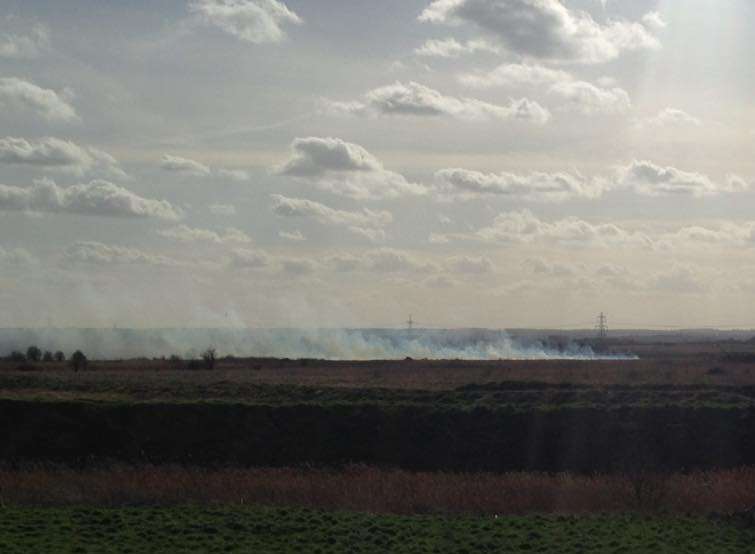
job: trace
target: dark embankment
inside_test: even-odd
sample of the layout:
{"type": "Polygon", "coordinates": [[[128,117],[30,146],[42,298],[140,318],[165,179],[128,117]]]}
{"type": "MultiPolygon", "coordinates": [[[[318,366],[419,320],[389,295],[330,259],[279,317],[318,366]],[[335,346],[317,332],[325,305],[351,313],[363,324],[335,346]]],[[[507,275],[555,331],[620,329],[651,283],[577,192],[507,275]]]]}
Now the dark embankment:
{"type": "Polygon", "coordinates": [[[422,405],[318,404],[273,406],[235,403],[138,403],[2,400],[0,406],[0,459],[6,462],[51,461],[76,465],[94,464],[106,459],[130,463],[261,466],[278,467],[305,464],[336,466],[354,462],[424,471],[566,471],[582,473],[646,469],[674,471],[713,468],[727,468],[755,464],[755,409],[749,408],[682,407],[629,407],[613,409],[584,407],[544,408],[525,410],[479,407],[468,409],[422,405]]]}

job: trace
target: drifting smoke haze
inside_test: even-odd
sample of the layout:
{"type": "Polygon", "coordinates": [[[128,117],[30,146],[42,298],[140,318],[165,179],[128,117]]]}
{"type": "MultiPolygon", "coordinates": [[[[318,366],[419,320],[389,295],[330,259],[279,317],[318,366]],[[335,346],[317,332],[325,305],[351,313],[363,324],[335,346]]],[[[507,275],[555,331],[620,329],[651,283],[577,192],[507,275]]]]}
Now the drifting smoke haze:
{"type": "Polygon", "coordinates": [[[80,349],[93,359],[120,359],[169,356],[175,354],[188,358],[195,358],[207,347],[215,347],[221,356],[328,359],[326,360],[387,360],[407,358],[484,360],[501,359],[604,359],[617,357],[596,354],[590,347],[573,342],[563,346],[550,346],[536,339],[513,339],[505,331],[482,330],[417,330],[413,331],[376,329],[259,329],[61,329],[50,328],[46,329],[6,329],[0,331],[0,351],[8,353],[14,350],[24,351],[31,344],[47,350],[61,350],[68,353],[80,349]]]}

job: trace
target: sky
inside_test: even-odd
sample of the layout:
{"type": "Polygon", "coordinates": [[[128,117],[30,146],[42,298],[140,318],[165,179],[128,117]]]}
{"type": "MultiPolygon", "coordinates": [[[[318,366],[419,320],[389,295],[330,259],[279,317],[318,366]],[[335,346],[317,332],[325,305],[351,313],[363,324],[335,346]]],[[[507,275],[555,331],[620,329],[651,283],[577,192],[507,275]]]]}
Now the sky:
{"type": "Polygon", "coordinates": [[[0,327],[401,327],[410,315],[422,327],[591,327],[602,311],[613,327],[755,327],[755,65],[755,5],[749,0],[282,0],[5,0],[0,8],[0,327]]]}

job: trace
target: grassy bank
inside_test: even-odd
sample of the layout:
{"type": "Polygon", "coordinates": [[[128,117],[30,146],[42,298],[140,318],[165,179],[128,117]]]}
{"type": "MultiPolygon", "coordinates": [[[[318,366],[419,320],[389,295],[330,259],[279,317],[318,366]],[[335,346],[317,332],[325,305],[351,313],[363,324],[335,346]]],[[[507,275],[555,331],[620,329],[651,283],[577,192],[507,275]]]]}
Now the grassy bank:
{"type": "Polygon", "coordinates": [[[655,520],[632,516],[609,516],[589,518],[547,517],[463,518],[379,516],[353,513],[327,513],[292,509],[200,508],[187,507],[123,509],[70,508],[44,509],[0,507],[0,552],[9,553],[43,552],[47,554],[152,552],[157,553],[200,552],[273,553],[356,553],[492,552],[601,553],[625,552],[706,553],[750,552],[755,541],[755,531],[732,524],[693,518],[655,520]]]}

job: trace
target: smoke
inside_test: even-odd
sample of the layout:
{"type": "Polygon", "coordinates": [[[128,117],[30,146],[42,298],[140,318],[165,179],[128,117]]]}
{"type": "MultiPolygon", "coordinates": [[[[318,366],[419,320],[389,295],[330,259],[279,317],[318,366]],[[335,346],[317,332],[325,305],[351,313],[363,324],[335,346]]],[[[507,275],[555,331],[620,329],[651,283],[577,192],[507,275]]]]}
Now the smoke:
{"type": "Polygon", "coordinates": [[[161,357],[175,354],[188,358],[197,357],[204,349],[213,346],[221,356],[330,359],[339,360],[403,359],[407,357],[419,359],[464,359],[468,360],[515,359],[617,359],[623,356],[597,354],[588,346],[573,342],[558,347],[536,340],[513,339],[503,331],[479,330],[418,330],[414,331],[370,329],[260,329],[60,329],[0,329],[0,355],[16,350],[23,351],[32,344],[49,351],[61,350],[68,354],[80,349],[93,359],[125,359],[143,357],[161,357]]]}

